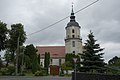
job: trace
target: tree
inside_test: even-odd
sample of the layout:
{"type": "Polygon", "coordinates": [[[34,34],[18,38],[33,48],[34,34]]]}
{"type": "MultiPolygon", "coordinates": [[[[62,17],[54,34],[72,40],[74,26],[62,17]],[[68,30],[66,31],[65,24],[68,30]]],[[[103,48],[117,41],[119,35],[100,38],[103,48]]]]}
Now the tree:
{"type": "Polygon", "coordinates": [[[40,54],[38,54],[38,62],[40,66],[40,54]]]}
{"type": "Polygon", "coordinates": [[[4,58],[6,62],[6,68],[8,65],[11,61],[11,56],[9,51],[7,49],[6,52],[4,56],[4,58]]]}
{"type": "Polygon", "coordinates": [[[108,64],[111,66],[120,66],[120,58],[117,56],[114,57],[108,61],[108,64]]]}
{"type": "Polygon", "coordinates": [[[22,72],[20,73],[22,73],[23,71],[24,59],[24,52],[25,46],[20,46],[19,49],[18,62],[18,73],[22,72]]]}
{"type": "Polygon", "coordinates": [[[39,66],[37,56],[37,49],[32,45],[34,44],[31,44],[26,46],[24,54],[26,59],[25,60],[26,68],[28,69],[32,69],[32,72],[35,73],[38,69],[39,66]]]}
{"type": "Polygon", "coordinates": [[[105,54],[100,52],[104,50],[102,47],[101,49],[99,44],[96,44],[96,41],[98,41],[94,39],[93,32],[90,31],[90,34],[88,36],[88,41],[87,39],[84,47],[85,51],[84,49],[83,54],[81,54],[82,62],[81,62],[83,66],[83,67],[80,68],[80,70],[87,72],[87,71],[90,72],[95,72],[93,71],[98,72],[103,72],[104,70],[104,64],[105,66],[104,60],[102,56],[103,54],[105,54]]]}
{"type": "Polygon", "coordinates": [[[119,74],[120,74],[120,57],[116,56],[114,57],[108,61],[107,70],[108,73],[119,74]]]}
{"type": "Polygon", "coordinates": [[[75,66],[73,59],[73,58],[77,58],[76,67],[78,71],[78,68],[80,68],[80,57],[79,56],[72,53],[69,53],[65,55],[65,62],[67,62],[68,64],[68,62],[72,64],[72,65],[68,67],[72,67],[74,70],[74,64],[75,66]]]}
{"type": "Polygon", "coordinates": [[[0,57],[0,70],[2,66],[3,64],[2,63],[1,54],[0,57]]]}
{"type": "MultiPolygon", "coordinates": [[[[68,53],[65,55],[65,62],[70,62],[72,64],[71,67],[74,68],[74,63],[73,58],[75,55],[76,54],[68,53]]],[[[69,67],[70,67],[70,66],[69,65],[69,67]]]]}
{"type": "Polygon", "coordinates": [[[7,33],[8,31],[6,25],[7,27],[7,24],[0,21],[0,51],[5,49],[6,42],[7,38],[7,33]]]}
{"type": "Polygon", "coordinates": [[[44,67],[47,71],[47,75],[48,74],[48,70],[50,63],[50,53],[49,52],[45,52],[45,56],[44,63],[44,67]]]}
{"type": "Polygon", "coordinates": [[[7,45],[8,48],[11,53],[12,59],[11,57],[12,61],[16,60],[14,59],[15,53],[16,49],[17,51],[18,40],[19,38],[19,46],[22,46],[26,39],[26,33],[25,33],[23,25],[20,23],[19,24],[15,24],[11,25],[11,29],[9,31],[9,39],[7,45]]]}

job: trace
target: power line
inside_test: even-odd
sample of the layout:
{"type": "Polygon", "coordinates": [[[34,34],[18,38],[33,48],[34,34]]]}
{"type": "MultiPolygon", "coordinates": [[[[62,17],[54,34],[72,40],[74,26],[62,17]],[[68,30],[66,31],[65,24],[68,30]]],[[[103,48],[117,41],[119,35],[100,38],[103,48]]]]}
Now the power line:
{"type": "MultiPolygon", "coordinates": [[[[53,26],[54,25],[55,25],[60,22],[68,18],[69,17],[71,16],[66,16],[68,17],[63,18],[52,24],[47,26],[47,27],[41,29],[32,33],[31,33],[26,36],[30,36],[37,33],[49,28],[53,26]]],[[[93,2],[82,8],[75,12],[75,14],[76,14],[81,11],[89,7],[99,1],[100,0],[97,0],[93,2]]]]}
{"type": "Polygon", "coordinates": [[[93,2],[86,6],[75,12],[75,14],[85,9],[99,1],[100,0],[97,0],[93,2]]]}

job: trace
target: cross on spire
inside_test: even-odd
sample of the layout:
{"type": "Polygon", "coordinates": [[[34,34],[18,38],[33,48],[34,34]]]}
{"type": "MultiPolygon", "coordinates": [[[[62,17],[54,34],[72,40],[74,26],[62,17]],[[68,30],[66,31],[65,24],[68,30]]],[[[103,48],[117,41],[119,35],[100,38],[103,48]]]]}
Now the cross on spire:
{"type": "Polygon", "coordinates": [[[72,9],[70,19],[70,21],[75,21],[75,19],[73,7],[73,1],[72,3],[72,9]]]}

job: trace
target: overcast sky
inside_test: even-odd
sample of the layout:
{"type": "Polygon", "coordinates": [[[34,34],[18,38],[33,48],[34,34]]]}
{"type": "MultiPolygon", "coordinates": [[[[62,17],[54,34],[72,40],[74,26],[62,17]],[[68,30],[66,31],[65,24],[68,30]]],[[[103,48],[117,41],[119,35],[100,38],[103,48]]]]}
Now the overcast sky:
{"type": "MultiPolygon", "coordinates": [[[[32,33],[38,30],[42,29],[55,22],[65,17],[70,15],[71,11],[71,7],[72,1],[74,4],[74,12],[84,7],[92,2],[96,1],[94,0],[0,0],[0,20],[6,23],[7,23],[9,28],[11,24],[21,23],[23,24],[27,35],[32,33]]],[[[81,30],[81,36],[83,40],[83,44],[87,38],[87,34],[88,35],[90,30],[92,30],[96,40],[97,38],[98,42],[101,46],[101,47],[105,48],[104,52],[105,52],[104,56],[106,62],[107,61],[114,56],[119,56],[120,58],[120,0],[99,0],[97,3],[82,11],[76,14],[75,13],[76,19],[77,23],[78,22],[81,27],[80,32],[81,30]]],[[[25,44],[44,45],[55,45],[57,46],[62,45],[66,45],[64,44],[65,32],[65,28],[68,22],[69,22],[69,18],[67,18],[67,19],[53,26],[52,27],[30,36],[27,36],[27,39],[25,44]]]]}

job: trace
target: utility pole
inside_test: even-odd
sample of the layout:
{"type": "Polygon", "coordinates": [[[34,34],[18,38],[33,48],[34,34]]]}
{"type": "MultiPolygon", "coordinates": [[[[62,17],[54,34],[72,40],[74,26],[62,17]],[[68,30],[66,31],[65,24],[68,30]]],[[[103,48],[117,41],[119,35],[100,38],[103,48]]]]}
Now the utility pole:
{"type": "Polygon", "coordinates": [[[18,72],[18,61],[19,49],[19,39],[20,37],[18,35],[17,45],[16,58],[16,76],[18,72]]]}

